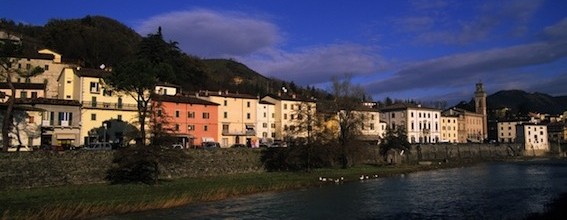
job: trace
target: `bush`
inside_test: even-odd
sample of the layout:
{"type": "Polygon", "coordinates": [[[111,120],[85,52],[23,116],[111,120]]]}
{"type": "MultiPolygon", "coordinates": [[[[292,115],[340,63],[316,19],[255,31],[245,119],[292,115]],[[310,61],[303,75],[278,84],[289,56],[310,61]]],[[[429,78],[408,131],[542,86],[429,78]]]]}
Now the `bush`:
{"type": "Polygon", "coordinates": [[[121,149],[115,153],[113,161],[115,166],[107,171],[106,181],[107,180],[114,184],[137,183],[142,183],[150,185],[157,184],[159,180],[159,166],[170,163],[175,163],[181,161],[187,157],[183,151],[153,145],[145,146],[137,145],[121,149]]]}

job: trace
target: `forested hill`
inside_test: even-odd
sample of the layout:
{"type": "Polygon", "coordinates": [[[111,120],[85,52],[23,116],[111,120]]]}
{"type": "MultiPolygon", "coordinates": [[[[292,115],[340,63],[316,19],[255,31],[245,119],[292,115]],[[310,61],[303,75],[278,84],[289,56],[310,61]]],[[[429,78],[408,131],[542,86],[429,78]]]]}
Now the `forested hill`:
{"type": "Polygon", "coordinates": [[[555,97],[547,94],[535,92],[536,93],[530,93],[520,90],[502,90],[487,97],[487,107],[492,109],[506,107],[512,109],[513,112],[522,113],[533,112],[555,114],[560,114],[567,110],[567,96],[559,96],[555,97]]]}
{"type": "MultiPolygon", "coordinates": [[[[78,19],[53,19],[43,26],[34,26],[19,24],[7,19],[0,19],[0,30],[13,33],[22,39],[27,51],[34,51],[45,48],[51,49],[63,55],[64,59],[88,68],[98,68],[102,63],[109,67],[115,66],[130,56],[134,55],[136,46],[143,37],[127,26],[113,19],[100,16],[88,16],[78,19]]],[[[180,53],[175,62],[176,83],[182,87],[183,91],[190,92],[198,90],[227,90],[255,95],[263,95],[271,93],[277,93],[283,86],[290,92],[306,96],[320,98],[327,96],[326,92],[312,88],[301,88],[294,83],[266,77],[249,68],[243,64],[233,60],[219,59],[203,60],[189,54],[180,53]]]]}

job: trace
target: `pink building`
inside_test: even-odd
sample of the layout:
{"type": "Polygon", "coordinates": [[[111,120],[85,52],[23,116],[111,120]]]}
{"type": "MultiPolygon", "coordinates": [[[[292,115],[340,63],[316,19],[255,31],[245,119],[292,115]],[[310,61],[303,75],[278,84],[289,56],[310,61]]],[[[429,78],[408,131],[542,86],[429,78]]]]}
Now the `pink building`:
{"type": "Polygon", "coordinates": [[[218,137],[218,106],[219,104],[197,98],[193,96],[179,96],[157,95],[153,97],[154,112],[153,116],[157,126],[163,126],[164,129],[178,138],[178,143],[185,147],[200,146],[202,142],[207,142],[212,141],[219,142],[214,138],[218,137]]]}

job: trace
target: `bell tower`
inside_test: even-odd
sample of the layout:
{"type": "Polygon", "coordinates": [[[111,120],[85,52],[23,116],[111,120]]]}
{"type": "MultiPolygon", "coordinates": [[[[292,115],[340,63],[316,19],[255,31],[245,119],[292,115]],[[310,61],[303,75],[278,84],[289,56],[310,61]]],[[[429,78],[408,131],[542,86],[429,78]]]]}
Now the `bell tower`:
{"type": "Polygon", "coordinates": [[[475,97],[475,113],[480,114],[482,115],[483,119],[483,130],[482,135],[485,140],[487,137],[487,106],[486,101],[487,95],[485,91],[484,92],[483,84],[480,82],[476,84],[475,97]]]}

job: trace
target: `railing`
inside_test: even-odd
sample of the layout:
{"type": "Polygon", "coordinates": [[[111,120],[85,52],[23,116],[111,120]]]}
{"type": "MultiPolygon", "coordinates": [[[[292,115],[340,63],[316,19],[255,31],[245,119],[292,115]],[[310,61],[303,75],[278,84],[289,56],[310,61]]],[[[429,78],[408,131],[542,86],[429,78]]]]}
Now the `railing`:
{"type": "Polygon", "coordinates": [[[222,135],[227,136],[254,136],[256,135],[256,131],[254,130],[222,130],[222,135]]]}
{"type": "Polygon", "coordinates": [[[89,108],[104,109],[123,110],[137,110],[137,105],[135,104],[124,104],[118,103],[100,102],[96,102],[84,101],[82,104],[83,108],[89,108]]]}

